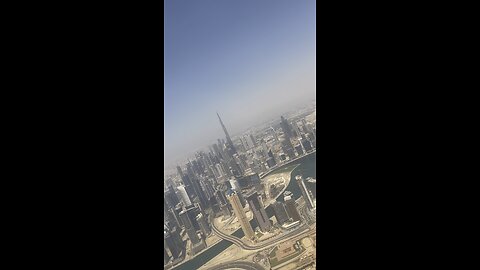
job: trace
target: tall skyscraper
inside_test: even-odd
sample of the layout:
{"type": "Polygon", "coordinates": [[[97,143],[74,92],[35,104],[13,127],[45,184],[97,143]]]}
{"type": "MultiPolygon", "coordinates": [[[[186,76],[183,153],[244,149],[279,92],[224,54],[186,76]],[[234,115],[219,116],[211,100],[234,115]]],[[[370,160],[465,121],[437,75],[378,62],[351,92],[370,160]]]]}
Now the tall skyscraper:
{"type": "Polygon", "coordinates": [[[296,203],[294,198],[291,196],[291,192],[287,191],[283,194],[285,195],[284,198],[286,208],[288,216],[294,221],[300,221],[301,219],[301,218],[296,207],[296,203]]]}
{"type": "Polygon", "coordinates": [[[178,225],[179,225],[179,229],[182,225],[183,227],[183,222],[181,221],[180,214],[181,210],[182,212],[182,208],[181,204],[179,204],[173,209],[171,209],[174,215],[175,219],[176,220],[178,225]]]}
{"type": "Polygon", "coordinates": [[[168,186],[167,190],[165,193],[165,199],[167,204],[169,208],[174,208],[179,202],[179,201],[175,193],[173,186],[168,186]]]}
{"type": "Polygon", "coordinates": [[[193,245],[194,245],[201,241],[200,240],[197,235],[196,231],[192,222],[186,210],[182,210],[184,211],[180,212],[180,217],[185,227],[185,231],[187,232],[189,238],[193,245]]]}
{"type": "Polygon", "coordinates": [[[205,180],[200,182],[202,189],[206,196],[207,200],[210,200],[214,195],[214,190],[212,186],[210,181],[209,180],[205,180]]]}
{"type": "Polygon", "coordinates": [[[191,201],[196,195],[190,178],[188,174],[184,174],[180,166],[177,166],[177,171],[179,175],[180,179],[181,178],[185,188],[186,193],[191,201]]]}
{"type": "Polygon", "coordinates": [[[196,220],[196,216],[198,215],[199,211],[198,207],[193,205],[191,206],[190,206],[185,209],[193,226],[193,227],[195,230],[196,231],[200,230],[200,227],[196,220]]]}
{"type": "Polygon", "coordinates": [[[200,183],[201,179],[198,178],[194,171],[193,166],[190,162],[188,165],[187,163],[187,175],[190,180],[194,192],[196,196],[199,200],[203,208],[207,205],[207,199],[204,192],[202,191],[200,183]]]}
{"type": "Polygon", "coordinates": [[[196,218],[198,225],[199,223],[200,229],[205,238],[211,233],[211,229],[206,219],[206,218],[207,217],[200,213],[196,218]]]}
{"type": "Polygon", "coordinates": [[[218,113],[217,114],[217,115],[221,125],[226,137],[228,145],[229,146],[231,151],[232,151],[232,154],[237,152],[234,145],[226,128],[218,113]]]}
{"type": "Polygon", "coordinates": [[[287,221],[288,221],[289,218],[284,205],[282,202],[276,201],[272,204],[274,210],[274,214],[276,218],[278,223],[282,225],[283,224],[287,221]]]}
{"type": "Polygon", "coordinates": [[[263,205],[263,203],[259,200],[259,196],[257,192],[253,191],[254,192],[250,192],[245,195],[246,199],[255,218],[262,232],[266,232],[270,230],[271,228],[271,223],[263,205]]]}
{"type": "Polygon", "coordinates": [[[176,227],[170,229],[170,233],[173,238],[175,244],[180,250],[183,249],[184,245],[182,238],[180,234],[180,229],[176,227]]]}
{"type": "Polygon", "coordinates": [[[297,183],[302,193],[302,195],[305,201],[307,206],[310,210],[314,208],[313,198],[311,196],[306,186],[303,178],[301,175],[297,175],[295,178],[297,183]]]}
{"type": "Polygon", "coordinates": [[[284,133],[286,138],[289,139],[293,137],[292,129],[291,129],[289,124],[287,120],[282,116],[281,117],[281,121],[280,125],[284,133]]]}
{"type": "Polygon", "coordinates": [[[252,228],[250,223],[247,218],[242,205],[236,192],[231,189],[227,191],[227,197],[229,201],[232,206],[235,215],[240,223],[244,233],[247,238],[252,239],[254,238],[254,232],[252,228]]]}
{"type": "Polygon", "coordinates": [[[218,145],[219,144],[214,144],[212,145],[213,147],[213,152],[217,157],[224,158],[222,155],[221,151],[218,145]]]}
{"type": "Polygon", "coordinates": [[[219,191],[218,189],[215,193],[215,198],[221,211],[222,211],[224,217],[227,218],[231,216],[231,212],[227,202],[227,199],[222,188],[221,187],[219,191]]]}
{"type": "MultiPolygon", "coordinates": [[[[179,226],[179,225],[176,220],[172,211],[168,207],[164,200],[164,222],[167,223],[171,224],[173,226],[179,226]]],[[[172,228],[171,226],[170,228],[172,228]]]]}
{"type": "Polygon", "coordinates": [[[178,258],[179,255],[181,251],[181,248],[175,240],[168,227],[164,226],[164,241],[165,247],[167,247],[170,252],[172,258],[178,258]]]}
{"type": "Polygon", "coordinates": [[[290,139],[286,138],[282,143],[282,148],[284,152],[290,159],[294,159],[295,157],[294,148],[293,150],[293,145],[291,144],[290,139]]]}
{"type": "Polygon", "coordinates": [[[185,206],[192,205],[192,202],[186,190],[185,186],[181,185],[182,186],[178,186],[177,189],[179,197],[181,198],[185,206]]]}

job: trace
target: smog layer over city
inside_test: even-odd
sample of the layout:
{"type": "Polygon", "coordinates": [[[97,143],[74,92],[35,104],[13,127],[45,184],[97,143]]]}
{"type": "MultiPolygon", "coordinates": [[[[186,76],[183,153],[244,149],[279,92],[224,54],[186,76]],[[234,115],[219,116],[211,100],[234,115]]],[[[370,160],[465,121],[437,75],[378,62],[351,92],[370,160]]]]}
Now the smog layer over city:
{"type": "Polygon", "coordinates": [[[165,0],[165,82],[164,223],[164,269],[182,270],[187,269],[213,270],[220,269],[273,269],[277,270],[316,269],[316,154],[317,138],[316,129],[315,64],[316,54],[315,1],[308,0],[292,1],[277,1],[165,0]]]}

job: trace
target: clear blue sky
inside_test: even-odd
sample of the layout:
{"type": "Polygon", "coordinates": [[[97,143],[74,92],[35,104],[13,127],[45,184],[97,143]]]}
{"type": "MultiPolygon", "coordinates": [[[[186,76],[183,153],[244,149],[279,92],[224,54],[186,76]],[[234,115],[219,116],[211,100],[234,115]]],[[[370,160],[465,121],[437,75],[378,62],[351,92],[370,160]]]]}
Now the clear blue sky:
{"type": "Polygon", "coordinates": [[[165,0],[165,60],[164,64],[165,76],[164,94],[165,98],[165,159],[166,163],[209,144],[224,135],[214,112],[219,112],[225,124],[231,133],[240,132],[263,117],[271,116],[288,110],[289,102],[307,98],[311,99],[315,98],[315,68],[316,26],[315,1],[311,0],[165,0]]]}

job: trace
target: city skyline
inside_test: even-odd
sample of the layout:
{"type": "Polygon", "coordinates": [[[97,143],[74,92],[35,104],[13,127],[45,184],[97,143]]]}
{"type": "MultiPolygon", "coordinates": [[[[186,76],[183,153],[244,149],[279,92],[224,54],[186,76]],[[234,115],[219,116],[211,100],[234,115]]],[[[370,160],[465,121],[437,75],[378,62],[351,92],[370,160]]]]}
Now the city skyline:
{"type": "Polygon", "coordinates": [[[297,269],[316,268],[316,232],[316,159],[317,141],[316,97],[316,0],[252,0],[236,1],[214,0],[169,0],[165,2],[164,75],[164,186],[164,270],[187,270],[201,267],[210,270],[233,269],[297,269]]]}
{"type": "Polygon", "coordinates": [[[166,1],[165,6],[165,122],[164,130],[165,160],[164,166],[171,166],[177,160],[191,153],[191,149],[199,149],[224,136],[222,129],[213,117],[219,112],[229,132],[233,135],[265,120],[278,116],[292,107],[315,99],[315,1],[301,1],[297,3],[290,1],[248,1],[236,2],[212,1],[166,1]]]}
{"type": "Polygon", "coordinates": [[[267,250],[273,246],[286,252],[292,249],[292,240],[298,239],[295,257],[304,254],[296,263],[294,257],[278,256],[274,253],[266,253],[267,258],[244,265],[239,265],[241,269],[271,269],[275,266],[290,261],[298,266],[315,266],[315,234],[316,198],[313,192],[316,182],[316,173],[315,164],[317,139],[316,116],[316,103],[304,108],[295,109],[240,136],[232,136],[221,115],[217,114],[217,122],[224,134],[205,151],[198,152],[176,167],[176,172],[165,178],[164,193],[164,244],[169,248],[164,249],[164,269],[180,270],[193,269],[202,259],[207,261],[200,263],[214,270],[218,261],[227,259],[232,263],[239,259],[238,252],[225,252],[227,247],[215,251],[215,242],[220,239],[233,243],[238,251],[246,252],[251,258],[245,260],[249,261],[261,250],[267,250]],[[213,258],[204,258],[211,253],[215,254],[213,258]],[[305,255],[301,250],[307,251],[305,255]],[[239,235],[242,231],[244,236],[239,235]]]}
{"type": "MultiPolygon", "coordinates": [[[[219,123],[219,119],[212,119],[213,122],[216,123],[217,129],[221,131],[216,133],[219,135],[214,139],[212,139],[206,143],[200,144],[194,147],[190,147],[184,154],[180,155],[175,159],[170,159],[170,161],[164,163],[164,176],[170,175],[174,170],[178,170],[178,165],[183,163],[188,162],[189,158],[193,157],[198,151],[207,151],[210,149],[211,145],[217,143],[219,139],[226,140],[226,135],[225,131],[222,126],[224,124],[219,123]]],[[[269,117],[259,117],[252,120],[256,125],[246,125],[232,133],[233,140],[237,141],[242,135],[246,135],[247,131],[251,131],[253,127],[254,128],[258,128],[260,126],[264,126],[268,123],[275,122],[277,123],[273,125],[279,125],[279,128],[281,128],[281,117],[286,115],[299,108],[305,108],[312,105],[312,99],[307,102],[303,103],[303,105],[295,107],[288,107],[283,109],[283,113],[279,113],[275,112],[272,117],[268,116],[269,117]]],[[[230,136],[230,129],[227,130],[230,136]]],[[[217,118],[219,118],[218,111],[217,113],[217,118]]],[[[251,132],[247,134],[251,134],[251,132]]]]}

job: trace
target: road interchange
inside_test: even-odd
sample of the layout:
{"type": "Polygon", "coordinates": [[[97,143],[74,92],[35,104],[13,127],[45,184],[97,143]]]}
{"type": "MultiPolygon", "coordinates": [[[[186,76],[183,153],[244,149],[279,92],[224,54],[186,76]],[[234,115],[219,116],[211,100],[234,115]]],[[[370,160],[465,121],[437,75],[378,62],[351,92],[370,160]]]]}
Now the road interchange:
{"type": "Polygon", "coordinates": [[[293,237],[305,234],[307,235],[313,233],[307,224],[303,225],[291,232],[275,238],[267,242],[256,245],[250,245],[244,242],[239,238],[232,235],[226,234],[222,232],[216,227],[212,220],[211,225],[212,223],[212,231],[220,238],[227,241],[231,242],[236,245],[243,249],[248,250],[259,250],[264,249],[272,245],[278,245],[279,241],[286,240],[293,237]]]}

